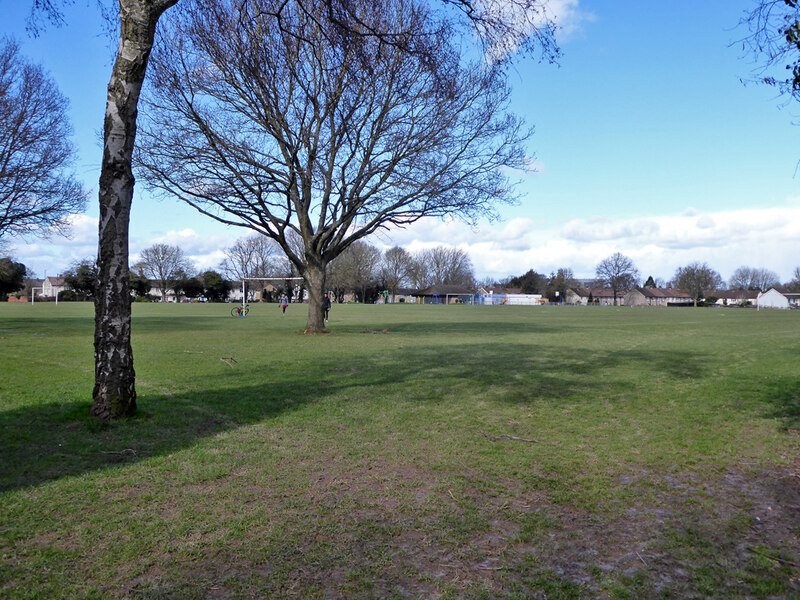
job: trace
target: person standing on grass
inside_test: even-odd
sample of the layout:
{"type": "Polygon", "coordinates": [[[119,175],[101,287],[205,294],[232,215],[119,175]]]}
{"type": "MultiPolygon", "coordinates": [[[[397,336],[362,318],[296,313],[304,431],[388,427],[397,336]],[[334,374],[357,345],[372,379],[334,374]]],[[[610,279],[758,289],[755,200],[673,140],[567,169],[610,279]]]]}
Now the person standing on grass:
{"type": "Polygon", "coordinates": [[[283,295],[282,293],[280,300],[280,304],[282,311],[284,315],[289,302],[288,298],[285,293],[283,295]]]}
{"type": "Polygon", "coordinates": [[[328,321],[329,313],[331,306],[331,302],[329,297],[327,293],[325,293],[323,299],[322,305],[324,321],[326,322],[328,321]]]}

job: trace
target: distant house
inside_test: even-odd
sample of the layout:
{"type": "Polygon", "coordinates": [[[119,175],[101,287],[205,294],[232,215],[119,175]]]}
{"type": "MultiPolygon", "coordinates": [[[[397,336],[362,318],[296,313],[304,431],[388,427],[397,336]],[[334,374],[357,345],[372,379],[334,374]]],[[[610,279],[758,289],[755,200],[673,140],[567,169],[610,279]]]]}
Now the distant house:
{"type": "Polygon", "coordinates": [[[41,296],[49,298],[56,298],[60,292],[69,289],[63,277],[46,277],[42,283],[42,289],[41,296]]]}
{"type": "MultiPolygon", "coordinates": [[[[613,291],[609,288],[590,288],[579,286],[566,289],[565,300],[566,304],[581,305],[601,305],[605,306],[614,304],[614,296],[613,291]]],[[[617,303],[623,306],[625,291],[618,291],[617,296],[617,303]]]]}
{"type": "Polygon", "coordinates": [[[719,291],[709,292],[706,296],[710,298],[711,296],[716,297],[715,305],[722,306],[754,306],[759,294],[758,290],[717,290],[719,291]]]}
{"type": "Polygon", "coordinates": [[[158,302],[163,302],[174,303],[178,302],[178,298],[175,292],[172,288],[166,288],[166,294],[162,299],[162,293],[161,288],[157,286],[158,282],[151,282],[157,285],[152,285],[148,294],[151,297],[158,302]]]}
{"type": "Polygon", "coordinates": [[[759,294],[756,301],[758,308],[775,308],[779,309],[800,308],[800,293],[787,291],[788,289],[781,287],[773,287],[766,292],[759,294]]]}
{"type": "Polygon", "coordinates": [[[669,288],[636,287],[625,294],[624,301],[624,306],[688,306],[693,304],[693,300],[689,294],[681,290],[669,288]]]}
{"type": "Polygon", "coordinates": [[[581,286],[568,288],[565,293],[564,301],[568,304],[579,305],[587,305],[589,301],[590,288],[581,286]]]}

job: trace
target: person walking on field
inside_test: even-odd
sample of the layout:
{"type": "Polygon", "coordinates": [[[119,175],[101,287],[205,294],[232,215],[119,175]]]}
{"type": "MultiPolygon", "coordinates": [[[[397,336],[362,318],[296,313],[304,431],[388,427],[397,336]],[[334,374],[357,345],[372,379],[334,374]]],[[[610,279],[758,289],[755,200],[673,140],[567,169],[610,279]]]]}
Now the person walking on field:
{"type": "Polygon", "coordinates": [[[331,302],[329,296],[325,292],[322,305],[324,320],[326,322],[328,321],[329,313],[331,306],[331,302]]]}
{"type": "Polygon", "coordinates": [[[289,302],[288,298],[285,293],[281,295],[280,302],[282,312],[284,315],[289,302]]]}

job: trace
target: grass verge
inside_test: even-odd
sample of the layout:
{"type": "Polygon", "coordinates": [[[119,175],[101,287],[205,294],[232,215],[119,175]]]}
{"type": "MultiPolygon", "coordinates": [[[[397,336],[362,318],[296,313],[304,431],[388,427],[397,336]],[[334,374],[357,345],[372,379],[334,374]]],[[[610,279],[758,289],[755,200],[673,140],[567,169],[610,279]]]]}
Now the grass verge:
{"type": "Polygon", "coordinates": [[[255,305],[247,319],[231,319],[223,305],[134,305],[134,350],[140,413],[134,419],[102,427],[88,418],[92,381],[92,318],[89,304],[0,306],[0,596],[14,598],[790,598],[798,595],[798,420],[800,416],[800,315],[794,312],[698,309],[424,306],[335,306],[328,336],[302,336],[305,307],[291,307],[284,317],[276,305],[255,305]]]}

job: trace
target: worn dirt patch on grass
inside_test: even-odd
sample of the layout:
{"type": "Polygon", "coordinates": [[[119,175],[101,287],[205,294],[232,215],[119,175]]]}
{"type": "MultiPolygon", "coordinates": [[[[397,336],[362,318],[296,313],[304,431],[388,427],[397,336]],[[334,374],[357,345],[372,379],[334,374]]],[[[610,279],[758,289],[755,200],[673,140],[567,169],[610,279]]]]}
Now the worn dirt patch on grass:
{"type": "MultiPolygon", "coordinates": [[[[206,587],[207,597],[366,598],[513,597],[611,598],[626,594],[639,598],[682,597],[777,597],[800,590],[797,530],[800,519],[800,490],[791,468],[759,472],[727,470],[715,478],[686,473],[627,478],[620,485],[652,485],[660,480],[658,494],[642,494],[646,500],[629,502],[622,511],[593,511],[550,502],[540,490],[527,491],[514,484],[488,495],[471,488],[462,497],[442,487],[435,474],[416,467],[386,462],[350,470],[331,462],[310,477],[314,483],[291,499],[291,508],[272,498],[279,531],[254,529],[233,546],[193,559],[160,556],[161,568],[154,570],[162,587],[179,563],[198,575],[184,585],[206,587]]],[[[147,580],[137,579],[138,590],[147,590],[147,580]]]]}

